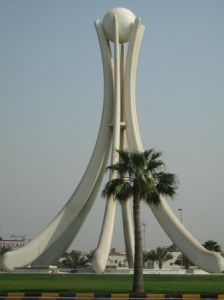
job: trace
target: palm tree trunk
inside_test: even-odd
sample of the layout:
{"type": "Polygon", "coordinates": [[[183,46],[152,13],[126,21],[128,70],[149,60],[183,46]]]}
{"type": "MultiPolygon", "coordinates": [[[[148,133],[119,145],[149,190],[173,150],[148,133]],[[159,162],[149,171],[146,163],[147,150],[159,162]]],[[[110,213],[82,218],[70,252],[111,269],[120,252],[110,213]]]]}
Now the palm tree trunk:
{"type": "Polygon", "coordinates": [[[134,183],[133,207],[134,228],[135,234],[135,248],[134,267],[133,288],[133,293],[144,293],[143,274],[143,253],[142,232],[141,223],[140,202],[141,202],[140,195],[140,191],[139,187],[137,183],[134,183]]]}

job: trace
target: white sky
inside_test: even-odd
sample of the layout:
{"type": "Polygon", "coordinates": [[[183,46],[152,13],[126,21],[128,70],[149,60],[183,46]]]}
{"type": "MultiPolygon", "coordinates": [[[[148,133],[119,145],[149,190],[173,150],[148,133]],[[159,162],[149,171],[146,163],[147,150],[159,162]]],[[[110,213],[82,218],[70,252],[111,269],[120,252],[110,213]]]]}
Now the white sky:
{"type": "MultiPolygon", "coordinates": [[[[223,115],[224,111],[224,0],[153,0],[106,1],[102,0],[89,1],[85,0],[0,0],[0,79],[0,216],[1,234],[3,238],[9,238],[11,234],[18,235],[26,235],[27,239],[32,239],[47,225],[67,201],[79,182],[87,166],[95,144],[100,122],[103,98],[102,64],[100,50],[94,24],[95,19],[102,19],[110,9],[120,6],[128,8],[140,17],[146,28],[139,57],[136,87],[137,112],[143,142],[145,149],[155,148],[164,152],[163,158],[167,166],[167,171],[177,174],[180,180],[180,187],[175,201],[168,200],[175,214],[180,217],[178,208],[183,208],[183,222],[192,234],[201,242],[212,239],[218,242],[224,251],[224,200],[223,184],[224,176],[224,139],[223,135],[224,121],[223,115]]],[[[105,202],[99,195],[79,234],[72,245],[71,249],[87,251],[96,248],[100,232],[104,212],[105,202]]],[[[145,239],[147,248],[170,245],[172,243],[157,223],[149,209],[143,205],[142,221],[147,222],[145,239]]],[[[120,207],[118,205],[112,247],[124,248],[120,207]]]]}

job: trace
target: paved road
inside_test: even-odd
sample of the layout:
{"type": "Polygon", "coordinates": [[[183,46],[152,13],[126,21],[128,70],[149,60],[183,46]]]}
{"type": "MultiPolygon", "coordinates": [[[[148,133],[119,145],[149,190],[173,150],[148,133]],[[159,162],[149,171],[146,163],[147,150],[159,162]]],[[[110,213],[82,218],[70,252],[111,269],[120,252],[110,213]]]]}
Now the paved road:
{"type": "MultiPolygon", "coordinates": [[[[46,292],[0,292],[0,300],[82,300],[86,299],[90,300],[115,299],[117,300],[122,299],[133,299],[132,294],[116,293],[76,293],[62,292],[58,293],[46,292]]],[[[145,293],[143,297],[134,298],[137,299],[166,300],[194,300],[203,299],[210,300],[208,299],[216,300],[214,299],[220,300],[224,300],[224,290],[222,294],[149,294],[145,293]]]]}

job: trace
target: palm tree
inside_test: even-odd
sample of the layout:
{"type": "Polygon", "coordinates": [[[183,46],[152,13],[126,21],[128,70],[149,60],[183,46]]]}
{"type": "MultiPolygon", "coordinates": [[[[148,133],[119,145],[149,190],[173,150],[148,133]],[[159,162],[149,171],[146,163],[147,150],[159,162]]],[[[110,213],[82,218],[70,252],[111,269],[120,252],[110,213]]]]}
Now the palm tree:
{"type": "Polygon", "coordinates": [[[1,267],[1,257],[7,252],[12,251],[12,248],[10,246],[2,245],[1,243],[2,239],[0,236],[0,270],[2,270],[1,267]]]}
{"type": "Polygon", "coordinates": [[[222,251],[221,252],[221,247],[217,242],[212,240],[209,240],[207,241],[203,244],[201,245],[203,246],[207,249],[211,251],[217,252],[221,253],[222,251]]]}
{"type": "Polygon", "coordinates": [[[87,259],[83,255],[81,251],[76,250],[72,250],[72,251],[68,253],[66,252],[64,255],[65,258],[64,263],[66,267],[73,268],[77,268],[79,266],[84,266],[87,261],[87,259]]]}
{"type": "Polygon", "coordinates": [[[91,249],[88,253],[87,252],[85,256],[90,264],[92,261],[95,250],[96,249],[92,250],[91,249]]]}
{"type": "Polygon", "coordinates": [[[180,266],[186,269],[190,269],[188,268],[195,265],[190,261],[186,255],[182,254],[181,255],[180,254],[174,263],[175,264],[180,266]]]}
{"type": "Polygon", "coordinates": [[[156,250],[152,250],[148,252],[145,256],[145,261],[150,260],[155,262],[159,265],[159,269],[162,269],[163,263],[173,258],[173,255],[164,248],[158,247],[157,246],[156,250]]]}
{"type": "Polygon", "coordinates": [[[124,150],[116,150],[119,154],[119,161],[106,168],[117,174],[117,178],[112,179],[107,182],[103,191],[102,192],[102,196],[108,198],[112,196],[120,202],[127,201],[131,197],[133,197],[133,213],[134,225],[135,247],[134,267],[133,288],[133,293],[144,293],[143,276],[143,249],[141,225],[140,206],[141,199],[143,200],[148,204],[160,205],[160,195],[170,196],[172,199],[175,195],[175,192],[177,188],[177,177],[173,174],[164,172],[164,163],[160,160],[161,152],[157,152],[152,149],[141,152],[136,151],[132,152],[124,150]]]}
{"type": "Polygon", "coordinates": [[[2,256],[7,252],[12,251],[12,248],[9,246],[1,245],[0,250],[0,256],[2,256]]]}

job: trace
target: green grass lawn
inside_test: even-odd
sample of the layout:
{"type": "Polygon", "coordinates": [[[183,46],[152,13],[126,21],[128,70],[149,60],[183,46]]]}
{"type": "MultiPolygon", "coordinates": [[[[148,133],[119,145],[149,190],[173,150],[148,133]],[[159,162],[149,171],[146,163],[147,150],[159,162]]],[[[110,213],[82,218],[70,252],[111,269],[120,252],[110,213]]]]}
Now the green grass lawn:
{"type": "MultiPolygon", "coordinates": [[[[2,273],[0,276],[0,291],[3,292],[28,291],[53,292],[73,292],[116,293],[130,293],[132,289],[132,275],[117,275],[93,274],[89,275],[85,274],[18,274],[12,274],[2,273]]],[[[224,294],[224,275],[144,275],[145,293],[190,293],[211,294],[218,293],[224,294]]]]}

